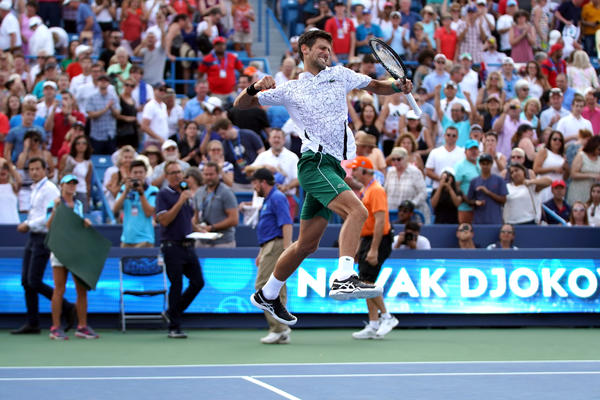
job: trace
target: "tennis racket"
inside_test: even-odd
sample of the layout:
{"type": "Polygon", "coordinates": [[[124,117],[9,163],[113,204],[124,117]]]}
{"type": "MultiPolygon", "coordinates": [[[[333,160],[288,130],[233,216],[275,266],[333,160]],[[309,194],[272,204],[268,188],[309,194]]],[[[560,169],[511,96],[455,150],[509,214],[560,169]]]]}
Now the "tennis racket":
{"type": "MultiPolygon", "coordinates": [[[[404,81],[406,80],[407,70],[404,64],[398,55],[390,46],[380,39],[373,38],[368,41],[374,55],[381,64],[389,73],[394,79],[404,81]]],[[[421,116],[422,112],[411,93],[406,95],[406,96],[411,107],[419,118],[421,116]]]]}

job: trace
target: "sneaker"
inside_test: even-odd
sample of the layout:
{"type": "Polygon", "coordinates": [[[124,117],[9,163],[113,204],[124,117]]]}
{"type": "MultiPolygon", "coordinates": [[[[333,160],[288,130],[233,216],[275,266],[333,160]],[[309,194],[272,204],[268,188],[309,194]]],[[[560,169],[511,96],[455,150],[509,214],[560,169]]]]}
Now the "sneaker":
{"type": "Polygon", "coordinates": [[[187,334],[186,334],[180,329],[171,329],[168,334],[168,338],[181,339],[185,339],[187,338],[187,334]]]}
{"type": "Polygon", "coordinates": [[[54,340],[68,340],[69,338],[64,332],[62,329],[58,328],[51,328],[50,331],[49,337],[54,340]]]}
{"type": "Polygon", "coordinates": [[[398,319],[393,316],[390,318],[381,318],[380,322],[380,326],[378,330],[377,331],[377,336],[381,337],[382,338],[387,334],[395,327],[399,324],[399,323],[398,319]]]}
{"type": "Polygon", "coordinates": [[[360,339],[358,340],[367,339],[376,339],[377,337],[377,330],[370,325],[367,324],[364,329],[361,330],[352,334],[353,339],[360,339]]]}
{"type": "Polygon", "coordinates": [[[14,335],[27,334],[37,334],[41,333],[41,329],[37,326],[32,326],[28,324],[25,324],[19,328],[11,331],[10,333],[14,335]]]}
{"type": "Polygon", "coordinates": [[[288,312],[285,306],[280,302],[279,296],[272,300],[265,299],[262,289],[251,295],[250,300],[252,304],[261,309],[268,312],[279,322],[288,325],[293,325],[297,322],[297,318],[288,312]]]}
{"type": "Polygon", "coordinates": [[[363,299],[371,298],[381,296],[383,293],[383,289],[372,284],[365,283],[359,280],[356,275],[353,275],[342,281],[335,279],[329,292],[329,297],[330,297],[336,300],[363,299]]]}
{"type": "Polygon", "coordinates": [[[287,329],[282,332],[271,332],[266,336],[260,339],[261,343],[266,344],[283,344],[291,342],[289,336],[291,332],[291,328],[285,328],[287,329]]]}
{"type": "Polygon", "coordinates": [[[78,327],[75,333],[75,336],[80,338],[89,339],[98,339],[99,335],[95,333],[91,327],[87,326],[83,327],[78,327]]]}

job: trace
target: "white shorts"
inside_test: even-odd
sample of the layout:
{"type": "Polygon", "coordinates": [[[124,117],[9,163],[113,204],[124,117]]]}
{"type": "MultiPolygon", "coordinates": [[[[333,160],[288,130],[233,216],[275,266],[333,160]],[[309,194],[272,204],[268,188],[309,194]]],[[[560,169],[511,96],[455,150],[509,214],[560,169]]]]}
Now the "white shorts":
{"type": "Polygon", "coordinates": [[[54,267],[65,267],[51,251],[50,258],[51,266],[54,267]]]}

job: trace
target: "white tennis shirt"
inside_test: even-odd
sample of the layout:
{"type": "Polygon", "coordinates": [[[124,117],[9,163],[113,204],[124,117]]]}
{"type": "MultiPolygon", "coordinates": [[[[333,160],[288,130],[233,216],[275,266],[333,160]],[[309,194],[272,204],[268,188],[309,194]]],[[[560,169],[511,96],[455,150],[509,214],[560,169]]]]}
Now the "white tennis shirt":
{"type": "Polygon", "coordinates": [[[291,80],[273,89],[264,91],[257,94],[260,105],[282,105],[286,108],[291,118],[301,130],[302,152],[309,150],[317,152],[322,145],[322,152],[332,156],[339,160],[356,158],[356,148],[352,131],[347,127],[348,117],[348,112],[346,96],[351,90],[367,86],[371,81],[370,77],[355,72],[342,66],[335,66],[321,71],[316,75],[304,71],[297,80],[291,80]]]}

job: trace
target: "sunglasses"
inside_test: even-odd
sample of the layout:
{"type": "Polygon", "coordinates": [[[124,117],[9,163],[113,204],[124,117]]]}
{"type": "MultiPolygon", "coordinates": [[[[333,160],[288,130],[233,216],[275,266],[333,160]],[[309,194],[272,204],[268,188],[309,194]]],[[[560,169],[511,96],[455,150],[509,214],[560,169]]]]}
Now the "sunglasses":
{"type": "Polygon", "coordinates": [[[457,229],[458,232],[467,232],[471,231],[470,227],[468,226],[462,226],[457,229]]]}
{"type": "Polygon", "coordinates": [[[553,141],[561,141],[563,140],[559,137],[554,137],[550,140],[553,141]]]}
{"type": "Polygon", "coordinates": [[[129,87],[135,88],[134,87],[136,86],[133,84],[125,83],[124,86],[129,87]]]}
{"type": "Polygon", "coordinates": [[[586,211],[585,210],[585,208],[577,207],[578,208],[573,208],[573,211],[580,212],[586,211]]]}
{"type": "Polygon", "coordinates": [[[437,60],[436,63],[439,64],[444,64],[447,62],[443,60],[437,60]]]}
{"type": "Polygon", "coordinates": [[[456,134],[446,134],[447,137],[455,138],[459,135],[456,134]]]}

